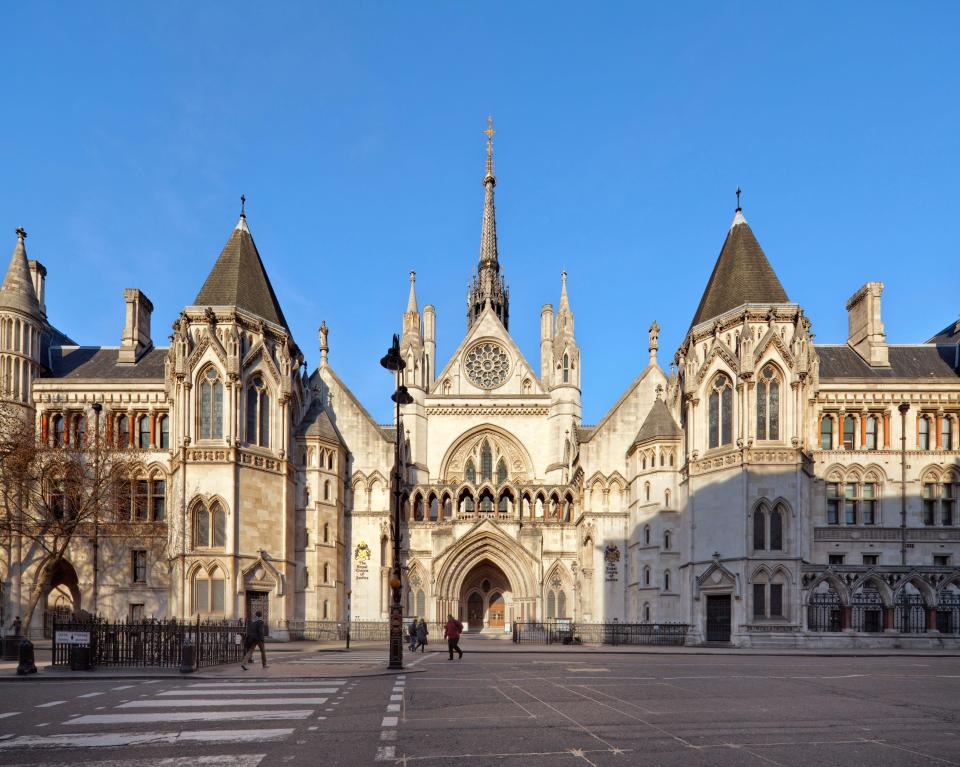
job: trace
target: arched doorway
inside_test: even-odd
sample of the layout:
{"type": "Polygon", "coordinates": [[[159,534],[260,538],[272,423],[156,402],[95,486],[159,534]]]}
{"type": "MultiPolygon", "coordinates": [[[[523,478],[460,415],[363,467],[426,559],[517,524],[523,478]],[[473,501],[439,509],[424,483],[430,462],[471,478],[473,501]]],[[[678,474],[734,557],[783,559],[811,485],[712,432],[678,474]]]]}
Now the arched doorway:
{"type": "Polygon", "coordinates": [[[54,621],[62,622],[68,620],[71,615],[78,614],[81,608],[81,598],[77,573],[74,568],[67,560],[61,559],[47,569],[47,584],[43,600],[43,633],[45,638],[51,638],[52,634],[54,621]]]}
{"type": "Polygon", "coordinates": [[[466,622],[469,631],[480,631],[486,629],[502,632],[509,618],[509,612],[512,605],[512,591],[509,579],[497,565],[488,560],[483,560],[475,565],[467,574],[463,581],[459,602],[466,607],[466,622]]]}

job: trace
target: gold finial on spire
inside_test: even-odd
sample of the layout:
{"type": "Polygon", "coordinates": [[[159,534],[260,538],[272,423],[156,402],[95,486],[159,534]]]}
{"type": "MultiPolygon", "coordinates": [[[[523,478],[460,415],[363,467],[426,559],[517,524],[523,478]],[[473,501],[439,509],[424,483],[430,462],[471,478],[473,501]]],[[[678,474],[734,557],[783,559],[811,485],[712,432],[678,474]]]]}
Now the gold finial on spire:
{"type": "Polygon", "coordinates": [[[496,132],[493,128],[493,124],[492,115],[488,115],[487,122],[487,128],[483,132],[487,137],[487,148],[486,171],[485,179],[493,178],[493,137],[496,132]]]}

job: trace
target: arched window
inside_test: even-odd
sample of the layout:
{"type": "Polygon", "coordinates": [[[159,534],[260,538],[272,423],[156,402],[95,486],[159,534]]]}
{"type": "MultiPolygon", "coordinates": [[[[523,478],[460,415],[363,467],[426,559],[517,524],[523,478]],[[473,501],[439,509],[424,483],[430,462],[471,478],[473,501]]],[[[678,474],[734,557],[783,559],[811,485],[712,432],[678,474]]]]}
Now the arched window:
{"type": "Polygon", "coordinates": [[[779,426],[780,386],[775,367],[767,364],[762,370],[757,385],[757,438],[761,440],[779,440],[779,426]]]}
{"type": "Polygon", "coordinates": [[[439,504],[438,500],[435,496],[431,496],[429,503],[429,521],[437,521],[439,516],[439,504]]]}
{"type": "Polygon", "coordinates": [[[508,510],[509,495],[503,492],[498,499],[498,513],[502,514],[506,514],[508,510]]]}
{"type": "Polygon", "coordinates": [[[323,619],[329,619],[329,601],[324,599],[323,604],[323,619]]]}
{"type": "Polygon", "coordinates": [[[225,514],[220,504],[216,502],[211,505],[211,518],[213,530],[213,535],[212,546],[216,548],[224,548],[226,540],[226,527],[225,514]]]}
{"type": "Polygon", "coordinates": [[[138,421],[138,448],[143,449],[150,449],[150,424],[148,416],[141,416],[138,421]]]}
{"type": "Polygon", "coordinates": [[[329,523],[325,523],[323,527],[323,543],[329,543],[329,523]]]}
{"type": "Polygon", "coordinates": [[[646,456],[644,454],[641,459],[641,468],[642,470],[646,470],[647,466],[646,456]]]}
{"type": "Polygon", "coordinates": [[[562,590],[558,592],[557,599],[557,618],[566,618],[566,598],[565,591],[562,590]]]}
{"type": "Polygon", "coordinates": [[[418,589],[416,595],[416,614],[422,617],[425,617],[426,610],[425,607],[425,593],[422,589],[418,589]]]}
{"type": "Polygon", "coordinates": [[[465,493],[462,497],[462,503],[463,513],[469,514],[474,512],[475,508],[473,497],[469,493],[465,493]]]}
{"type": "Polygon", "coordinates": [[[666,490],[665,491],[665,508],[670,508],[670,503],[671,499],[670,490],[668,489],[666,490]]]}
{"type": "Polygon", "coordinates": [[[200,409],[199,439],[218,439],[222,437],[223,410],[223,383],[217,370],[211,367],[207,369],[200,379],[200,409]]]}
{"type": "Polygon", "coordinates": [[[74,426],[73,431],[74,437],[71,443],[78,447],[86,446],[86,416],[80,415],[74,419],[74,426]]]}
{"type": "Polygon", "coordinates": [[[556,615],[555,595],[552,590],[547,593],[547,619],[551,620],[555,619],[556,615]]]}
{"type": "Polygon", "coordinates": [[[948,472],[941,481],[933,474],[926,476],[923,481],[922,494],[923,524],[929,526],[939,525],[952,526],[957,522],[956,506],[957,500],[960,495],[960,485],[956,476],[948,472]]]}
{"type": "Polygon", "coordinates": [[[465,471],[465,475],[466,481],[472,484],[476,484],[476,472],[474,464],[472,460],[469,460],[466,465],[465,471]]]}
{"type": "Polygon", "coordinates": [[[843,425],[843,446],[845,450],[853,450],[855,447],[855,418],[851,415],[844,416],[843,425]]]}
{"type": "Polygon", "coordinates": [[[782,551],[783,547],[783,515],[779,506],[770,513],[770,538],[769,549],[772,551],[782,551]]]}
{"type": "Polygon", "coordinates": [[[270,397],[262,377],[258,375],[251,380],[247,390],[246,407],[246,439],[249,444],[269,447],[270,441],[270,397]]]}
{"type": "Polygon", "coordinates": [[[197,570],[193,577],[193,610],[195,614],[223,614],[225,607],[225,581],[223,572],[215,566],[208,575],[202,568],[197,570]]]}
{"type": "Polygon", "coordinates": [[[153,521],[161,522],[165,520],[165,478],[161,475],[154,475],[151,481],[150,495],[151,501],[152,517],[153,521]]]}
{"type": "Polygon", "coordinates": [[[563,356],[563,373],[562,377],[563,383],[569,383],[570,363],[569,356],[566,352],[563,356]]]}
{"type": "Polygon", "coordinates": [[[481,449],[481,481],[485,482],[492,481],[492,452],[488,442],[485,441],[481,449]]]}
{"type": "Polygon", "coordinates": [[[943,416],[941,424],[941,448],[944,450],[950,450],[954,449],[953,443],[952,426],[952,419],[948,416],[943,416]]]}
{"type": "Polygon", "coordinates": [[[651,614],[650,607],[649,603],[645,603],[643,607],[643,621],[649,623],[651,619],[651,614]]]}
{"type": "Polygon", "coordinates": [[[325,584],[329,583],[329,564],[324,563],[322,572],[323,574],[323,583],[325,584]]]}
{"type": "Polygon", "coordinates": [[[644,486],[645,494],[645,500],[648,501],[650,500],[650,492],[651,486],[649,482],[646,482],[644,486]]]}
{"type": "Polygon", "coordinates": [[[822,415],[820,425],[820,449],[829,450],[833,448],[833,417],[828,415],[822,415]]]}
{"type": "Polygon", "coordinates": [[[753,517],[753,548],[756,550],[764,550],[766,547],[766,515],[764,510],[759,507],[755,509],[753,517]]]}
{"type": "Polygon", "coordinates": [[[327,470],[334,470],[334,451],[329,451],[327,458],[327,470]]]}
{"type": "Polygon", "coordinates": [[[194,516],[194,547],[208,547],[210,542],[210,514],[205,505],[200,504],[195,511],[194,516]]]}
{"type": "Polygon", "coordinates": [[[329,480],[325,480],[323,487],[323,500],[330,500],[331,494],[331,484],[329,480]]]}
{"type": "Polygon", "coordinates": [[[507,471],[506,464],[502,458],[497,465],[497,478],[496,480],[498,485],[505,483],[507,479],[507,471]]]}
{"type": "Polygon", "coordinates": [[[651,529],[648,524],[644,529],[644,543],[649,545],[651,540],[651,529]]]}
{"type": "Polygon", "coordinates": [[[226,541],[226,527],[225,514],[219,502],[214,502],[209,509],[202,502],[197,504],[194,511],[193,529],[194,533],[193,544],[195,548],[224,548],[226,541]]]}
{"type": "Polygon", "coordinates": [[[117,442],[116,440],[117,447],[122,448],[128,447],[130,444],[130,428],[129,419],[124,415],[120,415],[117,419],[116,424],[117,442]]]}
{"type": "Polygon", "coordinates": [[[930,448],[929,419],[925,416],[920,416],[918,423],[918,447],[922,450],[929,450],[930,448]]]}
{"type": "Polygon", "coordinates": [[[671,544],[671,536],[670,531],[664,531],[664,550],[670,550],[671,544]]]}
{"type": "Polygon", "coordinates": [[[414,521],[423,521],[424,516],[423,507],[423,501],[422,497],[418,495],[414,500],[413,513],[413,517],[414,521]]]}
{"type": "Polygon", "coordinates": [[[58,414],[53,418],[53,443],[54,447],[63,447],[65,443],[65,421],[63,416],[58,414]]]}
{"type": "Polygon", "coordinates": [[[157,419],[157,426],[159,434],[159,438],[158,447],[162,449],[167,449],[170,447],[169,428],[169,416],[163,415],[157,419]]]}
{"type": "Polygon", "coordinates": [[[669,570],[664,571],[664,591],[670,592],[671,587],[671,575],[669,570]]]}
{"type": "Polygon", "coordinates": [[[649,586],[651,581],[651,571],[648,566],[643,568],[643,581],[645,586],[649,586]]]}
{"type": "Polygon", "coordinates": [[[494,503],[493,498],[489,491],[485,491],[481,493],[480,502],[480,511],[484,513],[492,513],[494,509],[494,503]]]}
{"type": "Polygon", "coordinates": [[[709,405],[708,446],[713,448],[732,443],[732,385],[729,378],[723,374],[718,374],[714,380],[709,398],[709,405]]]}

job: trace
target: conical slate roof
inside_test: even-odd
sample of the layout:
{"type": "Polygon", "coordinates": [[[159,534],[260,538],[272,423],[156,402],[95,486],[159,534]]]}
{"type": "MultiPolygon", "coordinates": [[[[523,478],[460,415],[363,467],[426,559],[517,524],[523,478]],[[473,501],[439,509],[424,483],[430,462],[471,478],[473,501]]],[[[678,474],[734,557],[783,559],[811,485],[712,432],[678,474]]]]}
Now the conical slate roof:
{"type": "Polygon", "coordinates": [[[251,234],[247,227],[245,215],[241,215],[240,219],[194,302],[194,306],[235,306],[248,311],[264,319],[289,329],[251,234]]]}
{"type": "Polygon", "coordinates": [[[39,302],[34,287],[27,260],[24,242],[26,234],[22,229],[17,229],[18,239],[6,275],[0,288],[0,308],[17,310],[35,317],[40,317],[39,302]]]}
{"type": "Polygon", "coordinates": [[[658,439],[669,438],[677,438],[681,436],[681,430],[671,414],[664,401],[658,397],[654,402],[634,441],[634,445],[658,439]]]}
{"type": "Polygon", "coordinates": [[[732,309],[747,303],[771,304],[789,302],[787,295],[740,210],[738,209],[693,319],[691,327],[718,316],[732,309]]]}
{"type": "Polygon", "coordinates": [[[312,404],[300,425],[297,432],[298,436],[323,438],[334,443],[345,444],[339,432],[332,422],[326,410],[318,398],[312,404]]]}

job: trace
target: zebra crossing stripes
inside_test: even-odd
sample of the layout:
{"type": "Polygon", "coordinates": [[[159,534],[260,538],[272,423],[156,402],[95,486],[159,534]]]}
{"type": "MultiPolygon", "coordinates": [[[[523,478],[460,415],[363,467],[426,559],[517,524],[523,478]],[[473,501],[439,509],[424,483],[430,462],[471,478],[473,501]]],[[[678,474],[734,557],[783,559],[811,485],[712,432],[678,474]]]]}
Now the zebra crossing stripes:
{"type": "Polygon", "coordinates": [[[329,652],[296,658],[285,662],[292,664],[309,665],[375,665],[386,664],[388,659],[387,654],[381,650],[361,651],[329,652]]]}
{"type": "MultiPolygon", "coordinates": [[[[60,749],[85,749],[176,746],[187,744],[212,746],[277,742],[288,738],[328,700],[327,696],[338,692],[347,680],[306,681],[264,680],[260,683],[246,682],[200,682],[173,689],[152,688],[149,696],[116,703],[111,711],[99,711],[70,718],[60,723],[56,732],[0,738],[0,752],[60,749]]],[[[257,753],[198,758],[182,764],[201,765],[237,764],[247,767],[258,766],[265,755],[257,753]]],[[[116,767],[151,764],[151,760],[116,760],[116,767]]],[[[175,766],[177,762],[152,760],[156,765],[175,766]]]]}

